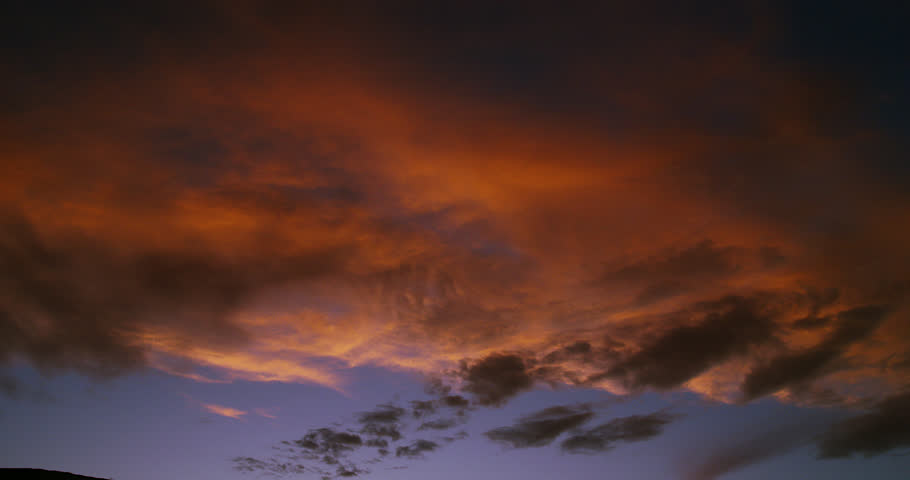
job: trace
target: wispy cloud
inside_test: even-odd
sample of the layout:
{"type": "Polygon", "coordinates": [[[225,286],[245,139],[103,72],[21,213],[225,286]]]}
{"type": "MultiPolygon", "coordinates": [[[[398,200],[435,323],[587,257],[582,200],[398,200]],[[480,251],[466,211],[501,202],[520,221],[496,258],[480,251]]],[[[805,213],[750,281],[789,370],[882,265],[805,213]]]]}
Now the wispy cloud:
{"type": "Polygon", "coordinates": [[[202,407],[209,412],[218,415],[230,418],[236,419],[240,419],[249,412],[230,407],[214,404],[202,404],[202,407]]]}
{"type": "Polygon", "coordinates": [[[254,408],[253,413],[260,416],[271,419],[275,419],[278,418],[275,409],[259,408],[254,408]]]}

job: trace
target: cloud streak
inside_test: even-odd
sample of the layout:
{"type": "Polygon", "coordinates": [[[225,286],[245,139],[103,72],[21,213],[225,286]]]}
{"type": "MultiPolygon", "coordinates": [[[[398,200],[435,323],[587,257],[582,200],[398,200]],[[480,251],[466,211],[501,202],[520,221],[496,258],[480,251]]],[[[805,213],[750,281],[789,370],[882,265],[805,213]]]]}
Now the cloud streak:
{"type": "MultiPolygon", "coordinates": [[[[706,456],[700,459],[696,464],[685,467],[683,476],[685,480],[713,480],[777,456],[783,455],[796,449],[811,444],[813,438],[821,432],[823,428],[820,422],[807,422],[799,425],[788,425],[764,432],[746,434],[745,438],[738,438],[720,445],[710,448],[706,456]]],[[[700,452],[693,455],[698,456],[700,452]]]]}
{"type": "Polygon", "coordinates": [[[699,323],[672,328],[637,352],[613,365],[605,372],[589,380],[594,381],[605,378],[617,378],[633,388],[653,387],[659,389],[674,388],[701,374],[710,368],[734,356],[746,353],[750,347],[771,341],[775,331],[774,322],[768,313],[761,311],[765,307],[753,299],[738,297],[728,297],[715,302],[698,305],[702,318],[699,323]]]}
{"type": "Polygon", "coordinates": [[[664,427],[680,417],[679,416],[663,412],[656,412],[648,415],[637,415],[615,418],[598,426],[574,434],[565,439],[560,445],[564,452],[576,454],[590,454],[612,450],[619,443],[638,442],[647,440],[662,434],[664,427]]]}
{"type": "Polygon", "coordinates": [[[235,419],[241,419],[249,412],[226,406],[214,404],[204,404],[201,405],[205,410],[211,413],[225,417],[235,419]]]}
{"type": "Polygon", "coordinates": [[[824,368],[840,356],[854,343],[859,342],[872,333],[884,319],[888,309],[881,306],[862,306],[838,314],[839,323],[831,333],[817,345],[807,350],[776,357],[766,364],[756,367],[745,378],[742,389],[746,399],[751,400],[776,391],[789,385],[808,381],[824,373],[824,368]]]}
{"type": "Polygon", "coordinates": [[[548,445],[563,433],[581,426],[593,418],[594,414],[587,405],[574,406],[554,406],[521,418],[514,426],[496,428],[485,433],[486,437],[493,441],[505,444],[515,448],[521,448],[540,447],[548,445]]]}

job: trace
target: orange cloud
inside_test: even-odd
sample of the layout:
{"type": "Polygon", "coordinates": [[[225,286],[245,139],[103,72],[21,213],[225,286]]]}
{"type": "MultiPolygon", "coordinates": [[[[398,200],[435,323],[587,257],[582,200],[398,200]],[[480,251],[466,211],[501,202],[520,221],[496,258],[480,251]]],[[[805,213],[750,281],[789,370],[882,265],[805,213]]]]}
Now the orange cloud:
{"type": "Polygon", "coordinates": [[[273,411],[269,409],[260,408],[256,408],[252,410],[256,414],[263,417],[271,419],[275,419],[278,417],[277,416],[273,411]]]}
{"type": "MultiPolygon", "coordinates": [[[[539,359],[577,342],[588,342],[604,357],[569,355],[554,363],[548,378],[626,391],[638,374],[597,376],[630,358],[650,367],[640,352],[659,352],[663,335],[730,333],[731,329],[697,329],[715,313],[706,305],[731,297],[754,298],[769,320],[764,343],[736,338],[739,350],[694,360],[681,387],[734,402],[747,373],[775,356],[813,349],[836,325],[825,320],[857,306],[888,304],[893,311],[869,337],[838,350],[844,363],[819,366],[817,382],[846,396],[871,374],[885,391],[907,383],[906,273],[910,268],[907,195],[881,182],[847,153],[862,139],[829,135],[813,121],[828,93],[811,72],[774,64],[749,49],[754,38],[712,46],[685,34],[631,48],[626,64],[611,67],[573,57],[560,64],[565,89],[580,95],[548,107],[490,94],[470,83],[454,85],[404,52],[394,35],[373,42],[323,26],[310,34],[322,42],[307,42],[239,5],[221,20],[277,47],[222,53],[154,55],[125,71],[70,85],[66,93],[29,107],[9,128],[0,148],[11,165],[0,187],[2,207],[20,218],[4,234],[0,258],[13,274],[2,288],[4,308],[17,314],[1,353],[26,357],[46,369],[75,368],[104,376],[145,365],[204,381],[245,380],[314,383],[343,390],[347,368],[368,364],[434,374],[455,368],[460,360],[508,350],[539,359]],[[682,45],[697,53],[669,58],[663,49],[682,45]],[[822,303],[813,292],[833,290],[837,298],[822,303]],[[810,316],[819,328],[794,327],[810,316]]],[[[167,40],[155,39],[152,52],[168,52],[167,40]]]]}
{"type": "Polygon", "coordinates": [[[225,406],[218,405],[214,404],[202,404],[203,408],[209,412],[218,415],[226,417],[235,419],[239,419],[248,413],[248,412],[225,406]]]}

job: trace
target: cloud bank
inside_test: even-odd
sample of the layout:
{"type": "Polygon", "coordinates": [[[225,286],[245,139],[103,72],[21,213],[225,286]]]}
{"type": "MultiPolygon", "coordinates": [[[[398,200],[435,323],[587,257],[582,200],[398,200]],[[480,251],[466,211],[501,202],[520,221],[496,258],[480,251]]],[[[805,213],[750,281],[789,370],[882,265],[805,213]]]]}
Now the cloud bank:
{"type": "MultiPolygon", "coordinates": [[[[362,439],[358,448],[320,431],[298,450],[331,461],[356,450],[407,458],[433,453],[429,443],[402,443],[405,424],[428,435],[455,427],[472,408],[495,408],[541,385],[599,388],[616,394],[684,390],[718,401],[746,403],[770,396],[803,405],[881,405],[826,437],[822,456],[875,453],[903,445],[899,435],[876,424],[906,388],[910,363],[910,237],[905,135],[878,108],[896,95],[877,83],[853,52],[880,56],[887,48],[844,49],[844,59],[780,56],[780,45],[794,45],[788,12],[737,4],[713,19],[686,9],[594,4],[562,9],[467,6],[448,12],[368,7],[354,15],[346,8],[280,2],[268,9],[246,1],[197,6],[160,1],[143,15],[86,8],[55,16],[23,4],[4,33],[28,55],[11,55],[0,93],[0,153],[6,166],[0,189],[0,357],[3,366],[27,362],[48,375],[69,370],[103,379],[149,368],[209,383],[235,380],[305,382],[342,390],[351,367],[374,366],[440,377],[451,389],[428,405],[399,406],[364,414],[345,434],[362,439]],[[879,439],[877,444],[853,443],[858,437],[879,439]]],[[[659,432],[671,420],[658,414],[595,426],[567,438],[567,451],[600,451],[659,432]]],[[[546,444],[593,419],[556,416],[523,420],[492,435],[516,449],[546,444]]],[[[331,475],[356,476],[355,464],[337,464],[331,475]]]]}

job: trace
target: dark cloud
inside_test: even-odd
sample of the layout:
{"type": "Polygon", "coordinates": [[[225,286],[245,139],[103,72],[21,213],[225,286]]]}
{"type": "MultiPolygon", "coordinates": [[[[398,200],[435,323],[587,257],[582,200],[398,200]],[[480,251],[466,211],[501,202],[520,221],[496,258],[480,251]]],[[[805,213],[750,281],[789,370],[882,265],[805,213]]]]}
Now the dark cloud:
{"type": "Polygon", "coordinates": [[[670,389],[676,387],[735,355],[744,353],[752,346],[767,342],[773,338],[775,326],[770,313],[764,311],[764,305],[757,298],[727,297],[719,301],[699,305],[699,310],[707,310],[700,322],[693,325],[685,325],[667,331],[635,353],[621,360],[604,372],[589,379],[588,382],[609,378],[621,379],[629,388],[653,387],[660,389],[670,389]]]}
{"type": "Polygon", "coordinates": [[[248,340],[248,334],[229,320],[230,315],[259,293],[292,282],[315,278],[339,267],[340,252],[322,252],[291,258],[279,258],[256,254],[228,259],[203,250],[126,251],[81,234],[43,236],[23,217],[9,216],[0,220],[0,330],[0,362],[22,356],[42,370],[73,369],[103,378],[146,365],[145,348],[132,339],[146,327],[157,327],[199,346],[238,347],[248,340]]]}
{"type": "Polygon", "coordinates": [[[357,420],[362,426],[360,433],[374,437],[383,437],[388,438],[392,441],[396,441],[402,439],[401,424],[402,418],[408,414],[404,408],[393,405],[385,404],[379,406],[373,410],[359,414],[357,420]]]}
{"type": "Polygon", "coordinates": [[[734,273],[738,267],[734,258],[739,249],[735,247],[719,247],[712,241],[706,239],[692,247],[680,251],[670,252],[662,257],[654,257],[625,266],[610,274],[609,278],[624,281],[632,281],[649,280],[666,276],[684,278],[692,276],[721,275],[734,273]]]}
{"type": "Polygon", "coordinates": [[[416,459],[439,448],[439,442],[450,443],[467,437],[465,431],[431,440],[419,439],[393,449],[391,445],[416,432],[445,430],[466,422],[467,400],[457,395],[446,395],[442,397],[429,400],[416,400],[408,402],[409,408],[405,408],[389,403],[381,404],[370,410],[358,413],[347,422],[332,422],[333,428],[319,428],[310,430],[303,438],[293,441],[283,441],[273,448],[281,453],[273,457],[261,459],[238,457],[234,460],[236,469],[246,472],[256,471],[277,474],[285,471],[286,465],[297,465],[326,479],[361,475],[369,472],[363,466],[385,462],[393,451],[398,459],[416,459]],[[455,408],[456,418],[437,418],[440,406],[451,404],[445,411],[451,413],[455,408]],[[419,420],[419,427],[413,424],[419,420]]]}
{"type": "Polygon", "coordinates": [[[804,351],[780,356],[763,365],[754,368],[746,377],[741,388],[746,400],[751,400],[777,391],[792,384],[807,382],[826,373],[826,368],[852,344],[863,339],[875,330],[885,317],[889,309],[881,306],[866,306],[854,308],[838,314],[838,324],[833,332],[817,345],[804,351]]]}
{"type": "Polygon", "coordinates": [[[369,472],[365,470],[352,465],[346,466],[341,464],[336,470],[336,477],[352,477],[361,475],[369,472]]]}
{"type": "Polygon", "coordinates": [[[459,423],[456,419],[438,419],[422,423],[418,428],[419,431],[428,430],[443,430],[451,428],[459,423]]]}
{"type": "Polygon", "coordinates": [[[534,381],[528,370],[525,360],[520,356],[513,354],[493,354],[471,364],[463,364],[460,373],[466,384],[464,389],[474,395],[476,403],[486,406],[497,406],[501,405],[514,396],[533,387],[534,381]]]}
{"type": "Polygon", "coordinates": [[[16,377],[0,373],[0,394],[12,398],[18,397],[24,389],[24,386],[20,380],[16,377]]]}
{"type": "Polygon", "coordinates": [[[366,440],[364,444],[369,447],[380,448],[387,448],[389,445],[389,441],[382,438],[372,438],[366,440]]]}
{"type": "Polygon", "coordinates": [[[835,425],[819,438],[819,457],[827,459],[849,457],[855,452],[868,457],[876,456],[897,448],[910,447],[910,393],[903,393],[886,399],[879,403],[871,412],[848,419],[835,425]]]}
{"type": "MultiPolygon", "coordinates": [[[[770,431],[728,441],[712,451],[705,457],[700,459],[696,464],[686,467],[684,476],[685,480],[713,480],[723,475],[789,452],[812,441],[812,437],[820,431],[820,423],[815,420],[801,424],[783,427],[770,431]]],[[[704,450],[704,446],[699,446],[699,450],[704,450]]]]}
{"type": "Polygon", "coordinates": [[[636,297],[636,303],[646,304],[684,293],[697,287],[724,278],[732,276],[745,270],[763,270],[776,267],[784,262],[785,258],[776,247],[766,246],[754,249],[734,246],[719,246],[711,240],[706,239],[689,248],[665,252],[622,267],[612,271],[603,276],[601,281],[611,285],[644,285],[636,297]]]}
{"type": "Polygon", "coordinates": [[[397,425],[385,425],[372,423],[366,425],[362,428],[361,433],[377,437],[386,437],[394,441],[396,441],[402,438],[402,433],[397,425]]]}
{"type": "Polygon", "coordinates": [[[428,401],[412,401],[410,402],[412,414],[415,418],[420,418],[435,413],[437,409],[437,405],[435,401],[430,400],[428,401]]]}
{"type": "Polygon", "coordinates": [[[484,433],[491,440],[509,445],[514,448],[542,447],[548,445],[564,432],[580,426],[592,418],[594,414],[587,405],[575,405],[571,406],[557,406],[548,408],[522,418],[513,426],[497,428],[484,433]]]}
{"type": "Polygon", "coordinates": [[[469,405],[469,401],[465,398],[459,395],[447,395],[442,397],[440,401],[444,406],[452,408],[464,408],[469,405]]]}
{"type": "Polygon", "coordinates": [[[57,398],[40,387],[35,387],[22,381],[17,377],[0,372],[0,395],[15,399],[23,399],[35,402],[42,403],[53,402],[57,398]]]}
{"type": "Polygon", "coordinates": [[[592,353],[593,349],[592,345],[587,341],[576,341],[576,342],[548,353],[540,361],[545,364],[556,363],[566,360],[578,358],[585,359],[592,353]]]}
{"type": "Polygon", "coordinates": [[[234,469],[247,473],[257,472],[278,475],[306,473],[314,473],[325,479],[359,475],[368,472],[357,465],[361,460],[354,455],[363,447],[381,448],[388,445],[384,440],[370,439],[366,441],[359,435],[351,432],[339,431],[329,428],[312,429],[300,439],[293,441],[282,441],[279,446],[273,447],[278,453],[271,457],[263,459],[248,457],[237,457],[233,459],[234,469]]]}
{"type": "Polygon", "coordinates": [[[575,355],[584,354],[591,352],[592,348],[590,343],[583,341],[578,341],[564,348],[564,350],[566,353],[575,355]]]}
{"type": "Polygon", "coordinates": [[[276,475],[301,474],[310,472],[302,465],[290,462],[266,461],[250,457],[235,457],[233,460],[235,470],[246,473],[265,472],[276,475]]]}
{"type": "Polygon", "coordinates": [[[635,298],[636,304],[648,304],[672,297],[685,292],[687,287],[682,282],[674,280],[666,280],[648,285],[641,290],[635,298]]]}
{"type": "Polygon", "coordinates": [[[393,405],[380,405],[379,407],[371,411],[361,413],[358,417],[358,422],[365,424],[374,423],[389,424],[398,423],[406,413],[406,409],[393,405]]]}
{"type": "Polygon", "coordinates": [[[598,378],[587,378],[573,367],[578,364],[604,372],[621,361],[624,356],[625,345],[605,334],[601,342],[579,340],[551,351],[544,355],[532,372],[533,376],[557,388],[562,384],[583,385],[598,378]]]}
{"type": "Polygon", "coordinates": [[[810,303],[808,316],[813,317],[817,316],[823,308],[830,306],[840,298],[840,292],[837,288],[829,287],[830,288],[818,289],[810,289],[806,291],[806,296],[810,303]]]}
{"type": "Polygon", "coordinates": [[[487,344],[509,331],[516,331],[519,327],[512,322],[508,322],[499,312],[488,310],[464,300],[451,300],[433,309],[421,322],[424,332],[434,338],[447,335],[453,328],[459,328],[459,335],[454,341],[461,345],[487,344]]]}
{"type": "Polygon", "coordinates": [[[808,314],[804,317],[799,319],[792,324],[793,328],[801,330],[811,330],[823,327],[828,325],[833,318],[830,316],[820,316],[819,314],[822,309],[831,305],[839,298],[840,294],[839,290],[835,288],[830,288],[826,289],[810,289],[806,292],[805,296],[808,303],[808,314]]]}
{"type": "Polygon", "coordinates": [[[302,438],[291,443],[309,452],[317,454],[329,454],[336,456],[345,452],[354,450],[363,446],[363,440],[359,435],[347,432],[340,432],[327,428],[319,428],[309,432],[302,438]]]}
{"type": "Polygon", "coordinates": [[[796,320],[792,325],[793,328],[800,330],[812,330],[821,328],[826,326],[831,322],[832,318],[831,316],[808,316],[796,320]]]}
{"type": "Polygon", "coordinates": [[[450,443],[458,440],[462,440],[468,438],[469,434],[463,430],[456,433],[455,435],[442,437],[442,440],[448,443],[450,443]]]}
{"type": "Polygon", "coordinates": [[[407,446],[401,446],[396,449],[396,457],[400,457],[413,458],[422,457],[425,452],[431,452],[437,449],[439,445],[432,441],[420,439],[407,446]]]}
{"type": "Polygon", "coordinates": [[[660,434],[666,425],[678,418],[678,416],[662,412],[657,412],[647,415],[636,415],[617,418],[601,425],[573,435],[561,442],[561,448],[568,453],[593,453],[606,451],[611,449],[619,442],[633,442],[647,440],[660,434]]]}
{"type": "Polygon", "coordinates": [[[810,383],[801,383],[788,386],[789,399],[792,403],[803,406],[816,407],[847,407],[855,404],[856,400],[842,394],[831,388],[810,383]]]}
{"type": "Polygon", "coordinates": [[[452,387],[445,383],[441,377],[437,376],[432,376],[425,381],[424,387],[424,391],[429,395],[444,397],[448,396],[452,392],[452,387]]]}

